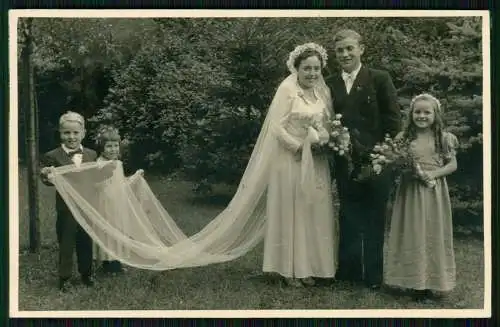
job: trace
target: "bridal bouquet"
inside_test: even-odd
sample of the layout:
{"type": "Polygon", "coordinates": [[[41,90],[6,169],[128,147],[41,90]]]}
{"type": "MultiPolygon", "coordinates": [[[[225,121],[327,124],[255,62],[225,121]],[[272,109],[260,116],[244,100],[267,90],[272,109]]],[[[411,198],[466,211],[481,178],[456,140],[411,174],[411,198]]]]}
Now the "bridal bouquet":
{"type": "Polygon", "coordinates": [[[350,137],[349,133],[348,128],[343,126],[341,122],[342,115],[337,113],[329,123],[330,139],[328,143],[328,147],[341,156],[347,155],[349,151],[350,145],[350,137]]]}
{"type": "Polygon", "coordinates": [[[411,168],[413,164],[413,160],[409,148],[408,142],[404,141],[395,141],[387,134],[384,141],[375,145],[370,155],[373,172],[377,175],[381,173],[383,169],[391,168],[403,172],[408,172],[411,168]]]}
{"type": "Polygon", "coordinates": [[[373,149],[370,155],[371,163],[371,171],[376,175],[380,175],[383,170],[390,169],[397,172],[399,176],[404,173],[412,173],[423,181],[429,187],[435,187],[435,181],[425,181],[423,177],[424,172],[420,166],[416,161],[410,150],[410,142],[407,140],[394,140],[387,134],[384,141],[376,145],[373,149]]]}

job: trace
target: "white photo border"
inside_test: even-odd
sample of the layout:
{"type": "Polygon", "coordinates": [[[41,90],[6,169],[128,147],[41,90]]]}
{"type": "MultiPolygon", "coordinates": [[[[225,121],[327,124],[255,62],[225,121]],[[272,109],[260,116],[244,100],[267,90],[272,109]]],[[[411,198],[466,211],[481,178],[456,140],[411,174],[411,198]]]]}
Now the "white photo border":
{"type": "Polygon", "coordinates": [[[491,318],[492,296],[491,199],[491,125],[490,30],[491,18],[488,10],[303,10],[159,10],[134,9],[118,10],[96,9],[92,10],[48,9],[14,9],[9,11],[9,84],[10,88],[9,141],[9,237],[10,241],[9,266],[9,313],[11,318],[79,318],[83,317],[102,318],[266,318],[425,318],[491,318]],[[77,18],[150,18],[177,17],[232,18],[255,17],[465,17],[468,16],[482,17],[483,92],[483,173],[484,237],[484,309],[437,309],[419,310],[415,309],[339,310],[175,310],[156,311],[150,310],[138,311],[19,311],[19,286],[18,282],[19,272],[19,219],[18,143],[18,113],[17,24],[19,19],[28,17],[39,18],[44,17],[77,18]]]}

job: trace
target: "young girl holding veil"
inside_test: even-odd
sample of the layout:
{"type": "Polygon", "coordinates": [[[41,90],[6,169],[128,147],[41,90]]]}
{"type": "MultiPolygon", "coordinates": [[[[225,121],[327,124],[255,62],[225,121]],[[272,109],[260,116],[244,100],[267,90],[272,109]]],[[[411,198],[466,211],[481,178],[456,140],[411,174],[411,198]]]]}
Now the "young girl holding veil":
{"type": "MultiPolygon", "coordinates": [[[[111,126],[103,126],[100,130],[96,139],[96,143],[99,155],[96,161],[101,163],[112,160],[119,160],[121,156],[120,150],[121,146],[121,137],[118,130],[111,126]]],[[[100,199],[100,206],[103,211],[107,213],[106,218],[114,220],[112,223],[114,227],[121,227],[122,231],[126,226],[126,221],[122,221],[126,216],[121,214],[120,206],[115,204],[114,197],[116,196],[109,184],[112,180],[112,175],[108,178],[98,183],[96,188],[100,199]]],[[[99,245],[94,242],[94,260],[102,262],[102,271],[106,273],[118,273],[123,271],[121,263],[112,256],[104,251],[99,245]]],[[[125,252],[118,242],[112,241],[109,238],[103,237],[108,240],[106,246],[111,248],[118,253],[125,252]]],[[[142,174],[142,170],[138,173],[142,174]]]]}
{"type": "Polygon", "coordinates": [[[329,90],[324,83],[321,71],[327,61],[327,55],[324,48],[314,43],[308,43],[297,47],[290,55],[287,65],[291,73],[279,86],[268,113],[271,135],[278,141],[270,168],[267,201],[267,229],[265,237],[263,271],[268,272],[276,272],[283,276],[288,284],[296,287],[315,284],[313,277],[326,278],[334,278],[337,264],[337,218],[334,212],[329,164],[325,155],[313,153],[311,147],[328,142],[329,134],[324,126],[331,114],[331,102],[329,90]]]}

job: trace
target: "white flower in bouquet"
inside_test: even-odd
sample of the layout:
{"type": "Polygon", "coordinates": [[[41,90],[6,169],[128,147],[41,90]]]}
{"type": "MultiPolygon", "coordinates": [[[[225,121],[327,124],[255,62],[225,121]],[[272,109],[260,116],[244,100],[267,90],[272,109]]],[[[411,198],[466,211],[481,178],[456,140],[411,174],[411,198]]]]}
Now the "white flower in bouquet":
{"type": "Polygon", "coordinates": [[[346,132],[339,135],[339,143],[345,147],[348,147],[350,143],[350,134],[346,132]]]}
{"type": "Polygon", "coordinates": [[[382,171],[382,165],[381,165],[377,163],[376,163],[374,164],[373,165],[373,170],[375,174],[379,175],[382,171]]]}
{"type": "Polygon", "coordinates": [[[343,126],[341,121],[342,115],[337,113],[329,122],[331,139],[328,143],[328,145],[333,151],[337,152],[337,154],[342,156],[347,154],[350,144],[350,136],[347,128],[343,126]]]}

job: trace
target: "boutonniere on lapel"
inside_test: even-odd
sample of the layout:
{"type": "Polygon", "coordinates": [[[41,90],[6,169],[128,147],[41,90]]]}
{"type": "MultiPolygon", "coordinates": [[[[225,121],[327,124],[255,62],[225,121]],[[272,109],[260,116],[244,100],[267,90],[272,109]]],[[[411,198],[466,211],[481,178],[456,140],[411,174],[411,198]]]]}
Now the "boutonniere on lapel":
{"type": "Polygon", "coordinates": [[[363,87],[362,89],[362,86],[358,86],[360,85],[356,86],[355,90],[358,91],[356,92],[362,91],[363,87]]]}

